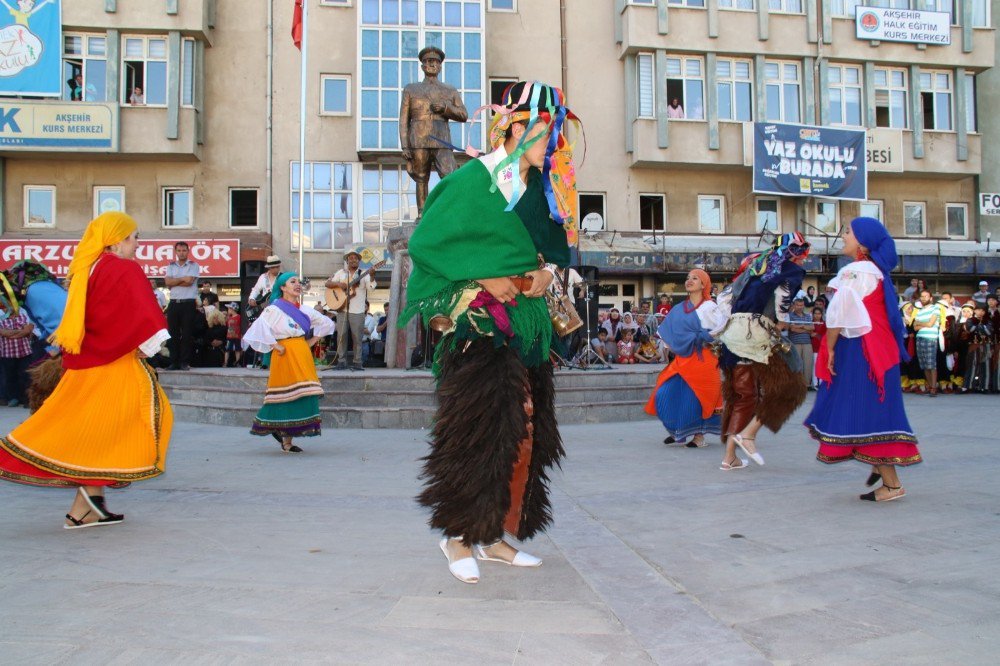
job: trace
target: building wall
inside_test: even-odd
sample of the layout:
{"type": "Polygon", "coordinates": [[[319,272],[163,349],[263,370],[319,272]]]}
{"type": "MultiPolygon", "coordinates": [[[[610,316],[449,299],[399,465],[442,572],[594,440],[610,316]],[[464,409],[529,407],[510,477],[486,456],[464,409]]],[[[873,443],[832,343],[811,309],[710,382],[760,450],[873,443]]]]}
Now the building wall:
{"type": "MultiPolygon", "coordinates": [[[[979,94],[979,120],[985,146],[989,147],[996,146],[1000,140],[1000,117],[993,111],[1000,107],[1000,71],[994,68],[977,75],[977,86],[979,94]]],[[[988,148],[982,152],[983,167],[979,185],[979,192],[1000,193],[1000,154],[996,151],[988,148]]],[[[988,233],[1000,243],[1000,216],[981,216],[979,238],[986,239],[988,233]]],[[[993,17],[1000,17],[1000,0],[991,0],[993,17]]],[[[1000,41],[995,46],[995,58],[1000,56],[1000,41]]],[[[977,204],[976,211],[980,210],[977,204]]]]}

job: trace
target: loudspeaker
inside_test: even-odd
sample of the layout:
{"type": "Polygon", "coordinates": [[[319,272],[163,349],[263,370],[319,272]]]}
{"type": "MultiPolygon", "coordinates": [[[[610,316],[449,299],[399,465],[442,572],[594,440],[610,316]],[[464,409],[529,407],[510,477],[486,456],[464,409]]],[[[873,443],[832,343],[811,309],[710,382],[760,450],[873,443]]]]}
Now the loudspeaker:
{"type": "Polygon", "coordinates": [[[585,322],[585,327],[588,327],[593,335],[596,334],[598,318],[599,272],[597,266],[584,265],[573,267],[586,283],[586,293],[581,295],[577,295],[576,302],[577,311],[580,316],[585,322]],[[589,296],[590,300],[589,317],[589,322],[587,322],[588,315],[585,298],[589,296]]]}

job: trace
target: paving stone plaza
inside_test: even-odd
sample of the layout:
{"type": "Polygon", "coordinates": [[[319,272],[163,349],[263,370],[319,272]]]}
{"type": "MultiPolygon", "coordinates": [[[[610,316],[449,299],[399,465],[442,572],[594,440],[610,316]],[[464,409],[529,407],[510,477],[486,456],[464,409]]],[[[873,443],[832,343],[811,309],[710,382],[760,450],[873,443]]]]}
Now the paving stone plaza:
{"type": "MultiPolygon", "coordinates": [[[[464,585],[452,578],[415,497],[426,431],[329,429],[299,456],[281,454],[271,439],[251,438],[244,427],[176,423],[166,476],[109,495],[111,508],[127,513],[125,525],[70,532],[61,529],[69,493],[0,484],[3,575],[0,584],[0,664],[427,664],[457,662],[484,664],[993,664],[1000,649],[1000,581],[993,570],[1000,555],[1000,462],[997,432],[988,424],[999,404],[994,396],[906,397],[926,463],[900,472],[909,495],[902,501],[876,505],[856,500],[868,470],[859,464],[821,465],[801,426],[808,402],[779,435],[760,437],[767,465],[729,474],[717,470],[722,448],[667,448],[657,421],[563,426],[568,457],[553,481],[555,527],[527,547],[546,561],[540,569],[520,570],[484,563],[479,585],[464,585]]],[[[0,409],[0,428],[10,430],[27,412],[0,409]]]]}

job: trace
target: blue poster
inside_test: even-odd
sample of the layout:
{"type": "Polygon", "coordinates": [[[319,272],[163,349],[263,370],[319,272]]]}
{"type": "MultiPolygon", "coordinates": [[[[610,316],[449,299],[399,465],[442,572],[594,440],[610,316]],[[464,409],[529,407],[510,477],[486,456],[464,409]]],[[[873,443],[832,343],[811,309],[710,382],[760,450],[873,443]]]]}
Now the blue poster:
{"type": "Polygon", "coordinates": [[[758,122],[754,124],[753,157],[753,192],[760,193],[793,196],[812,196],[836,199],[867,200],[866,145],[866,131],[862,130],[758,122]]]}
{"type": "Polygon", "coordinates": [[[61,26],[61,0],[0,0],[0,78],[0,95],[60,96],[62,87],[61,54],[62,47],[61,26]]]}

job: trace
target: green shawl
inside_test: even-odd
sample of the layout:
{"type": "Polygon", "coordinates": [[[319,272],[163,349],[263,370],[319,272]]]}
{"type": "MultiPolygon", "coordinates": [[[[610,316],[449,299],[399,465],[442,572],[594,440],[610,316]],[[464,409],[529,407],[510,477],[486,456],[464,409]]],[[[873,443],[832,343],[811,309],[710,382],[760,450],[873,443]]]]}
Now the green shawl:
{"type": "MultiPolygon", "coordinates": [[[[474,280],[519,275],[538,268],[538,253],[548,261],[565,267],[569,259],[565,230],[551,219],[537,169],[530,169],[527,187],[513,211],[505,212],[508,203],[502,193],[492,187],[492,176],[480,160],[471,161],[441,181],[428,196],[420,222],[409,240],[409,251],[413,266],[407,288],[407,305],[400,317],[401,326],[419,312],[425,323],[435,315],[452,313],[464,289],[476,287],[474,280]]],[[[527,365],[534,366],[547,360],[553,332],[544,298],[527,298],[522,295],[515,298],[517,305],[506,307],[514,333],[510,339],[496,329],[491,319],[481,310],[465,310],[455,321],[455,328],[446,339],[450,348],[465,340],[491,335],[497,346],[509,344],[516,348],[527,365]]]]}

